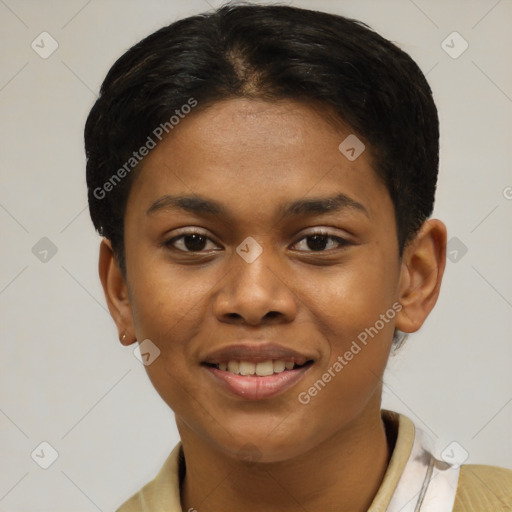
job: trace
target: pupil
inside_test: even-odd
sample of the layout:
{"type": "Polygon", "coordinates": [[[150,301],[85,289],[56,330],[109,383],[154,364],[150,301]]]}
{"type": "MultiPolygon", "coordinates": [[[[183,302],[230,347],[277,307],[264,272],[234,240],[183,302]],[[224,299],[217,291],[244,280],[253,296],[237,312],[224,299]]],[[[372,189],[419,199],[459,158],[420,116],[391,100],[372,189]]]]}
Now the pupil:
{"type": "Polygon", "coordinates": [[[327,242],[328,238],[327,235],[313,235],[309,237],[308,236],[308,240],[307,244],[309,249],[314,250],[321,250],[325,249],[327,242]]]}
{"type": "Polygon", "coordinates": [[[206,243],[206,239],[203,235],[195,234],[191,234],[184,237],[184,243],[187,249],[191,251],[199,251],[204,248],[206,243]]]}

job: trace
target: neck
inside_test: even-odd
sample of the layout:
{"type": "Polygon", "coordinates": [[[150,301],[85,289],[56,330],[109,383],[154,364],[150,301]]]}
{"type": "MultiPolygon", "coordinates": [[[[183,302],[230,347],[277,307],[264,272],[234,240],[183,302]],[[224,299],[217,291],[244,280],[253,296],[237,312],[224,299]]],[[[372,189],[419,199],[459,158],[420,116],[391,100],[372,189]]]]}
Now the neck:
{"type": "Polygon", "coordinates": [[[196,509],[201,512],[261,511],[272,512],[296,511],[298,507],[310,511],[335,510],[339,512],[363,512],[367,511],[380,486],[391,455],[379,409],[366,411],[348,427],[336,433],[309,452],[300,455],[290,460],[269,463],[247,462],[233,459],[214,448],[190,430],[179,425],[186,462],[186,474],[182,487],[181,496],[182,510],[187,511],[196,509]]]}

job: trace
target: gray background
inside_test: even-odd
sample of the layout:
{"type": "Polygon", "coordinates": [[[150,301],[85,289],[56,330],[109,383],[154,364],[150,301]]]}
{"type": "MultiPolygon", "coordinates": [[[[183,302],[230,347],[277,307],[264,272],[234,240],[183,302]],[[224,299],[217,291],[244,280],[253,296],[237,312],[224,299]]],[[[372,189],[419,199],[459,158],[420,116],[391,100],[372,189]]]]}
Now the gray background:
{"type": "MultiPolygon", "coordinates": [[[[107,511],[115,508],[154,476],[178,438],[172,413],[151,387],[143,367],[132,353],[134,347],[122,347],[106,307],[97,274],[98,237],[93,229],[87,212],[83,146],[83,124],[103,79],[114,60],[139,39],[175,19],[221,5],[214,0],[174,1],[46,1],[0,0],[0,31],[3,49],[0,56],[1,174],[0,201],[0,336],[0,511],[107,511]],[[30,45],[46,30],[60,46],[45,60],[30,45]],[[57,461],[44,470],[30,457],[35,448],[39,463],[49,462],[50,450],[38,445],[45,440],[58,452],[57,461]]],[[[511,0],[449,1],[311,1],[303,0],[288,3],[342,14],[362,20],[409,52],[428,76],[440,111],[442,142],[440,179],[435,215],[448,225],[450,256],[439,303],[421,331],[410,337],[401,354],[391,359],[385,380],[384,406],[407,414],[432,437],[438,454],[454,441],[450,450],[461,458],[467,450],[469,463],[487,463],[512,468],[512,378],[511,374],[512,242],[512,177],[511,173],[512,109],[512,4],[511,0]],[[459,53],[464,42],[457,36],[445,39],[456,30],[470,46],[455,59],[444,50],[459,53]]]]}

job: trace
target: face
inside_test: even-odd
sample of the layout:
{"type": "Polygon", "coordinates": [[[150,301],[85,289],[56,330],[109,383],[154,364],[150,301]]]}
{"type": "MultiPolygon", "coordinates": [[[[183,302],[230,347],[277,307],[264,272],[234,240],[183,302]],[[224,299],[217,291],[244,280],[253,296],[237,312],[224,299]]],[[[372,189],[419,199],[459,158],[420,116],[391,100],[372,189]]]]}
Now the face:
{"type": "Polygon", "coordinates": [[[381,378],[387,361],[395,325],[399,294],[400,269],[394,211],[387,189],[375,173],[368,148],[352,162],[337,148],[351,130],[336,129],[315,109],[292,101],[278,103],[241,99],[223,101],[190,115],[145,158],[142,170],[134,182],[128,200],[125,219],[125,245],[130,328],[139,341],[150,339],[161,353],[146,369],[155,388],[175,413],[181,436],[191,435],[235,458],[247,443],[256,447],[262,460],[278,461],[303,453],[343,430],[369,409],[380,409],[381,378]]]}

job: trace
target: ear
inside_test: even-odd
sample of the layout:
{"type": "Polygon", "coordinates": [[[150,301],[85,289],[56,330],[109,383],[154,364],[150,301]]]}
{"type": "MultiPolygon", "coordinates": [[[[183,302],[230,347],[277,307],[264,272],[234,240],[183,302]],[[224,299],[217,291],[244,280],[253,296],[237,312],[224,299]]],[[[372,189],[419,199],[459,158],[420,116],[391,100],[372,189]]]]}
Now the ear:
{"type": "Polygon", "coordinates": [[[410,333],[417,331],[422,325],[436,303],[439,295],[441,283],[446,263],[446,246],[447,234],[445,225],[439,220],[434,219],[425,221],[414,240],[409,243],[404,250],[402,258],[399,288],[399,300],[403,309],[397,314],[396,327],[403,332],[410,333]]]}
{"type": "Polygon", "coordinates": [[[132,311],[129,298],[127,285],[115,257],[110,240],[103,238],[100,245],[98,270],[109,311],[117,326],[119,339],[123,345],[129,345],[135,342],[136,338],[134,332],[132,311]]]}

